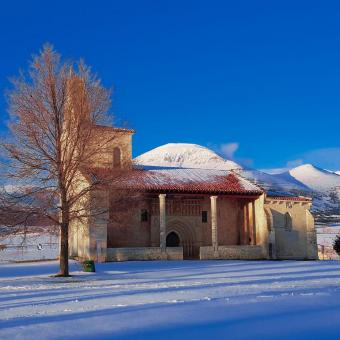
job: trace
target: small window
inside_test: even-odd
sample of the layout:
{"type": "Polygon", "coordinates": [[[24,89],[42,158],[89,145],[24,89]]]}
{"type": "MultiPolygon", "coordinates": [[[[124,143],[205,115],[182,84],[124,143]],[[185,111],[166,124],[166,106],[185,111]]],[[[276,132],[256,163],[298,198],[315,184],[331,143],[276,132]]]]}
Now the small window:
{"type": "Polygon", "coordinates": [[[287,212],[284,217],[285,217],[285,230],[287,231],[291,231],[292,229],[292,218],[291,214],[287,212]]]}
{"type": "Polygon", "coordinates": [[[142,209],[141,212],[141,222],[147,222],[148,220],[148,211],[146,209],[142,209]]]}
{"type": "Polygon", "coordinates": [[[206,211],[202,211],[202,223],[207,223],[208,221],[208,212],[206,211]]]}
{"type": "Polygon", "coordinates": [[[113,168],[121,168],[121,152],[120,148],[116,147],[115,147],[113,151],[113,168]]]}

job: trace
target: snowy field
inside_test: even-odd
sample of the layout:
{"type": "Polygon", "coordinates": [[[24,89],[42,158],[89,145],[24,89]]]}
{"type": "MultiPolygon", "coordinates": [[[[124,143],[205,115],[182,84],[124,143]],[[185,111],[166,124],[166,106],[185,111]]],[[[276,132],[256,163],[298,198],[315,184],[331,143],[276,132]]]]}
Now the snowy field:
{"type": "Polygon", "coordinates": [[[340,319],[340,261],[201,261],[127,262],[98,264],[96,273],[82,273],[75,262],[71,263],[72,278],[54,278],[49,276],[58,270],[57,261],[20,264],[0,264],[0,339],[70,339],[75,337],[85,339],[112,338],[127,339],[284,339],[339,339],[340,319]]]}

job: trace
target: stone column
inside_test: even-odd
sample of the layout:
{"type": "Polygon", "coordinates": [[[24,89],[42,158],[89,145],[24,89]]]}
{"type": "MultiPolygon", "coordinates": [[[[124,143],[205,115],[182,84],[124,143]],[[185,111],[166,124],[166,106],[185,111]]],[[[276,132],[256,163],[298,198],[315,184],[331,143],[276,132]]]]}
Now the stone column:
{"type": "Polygon", "coordinates": [[[160,222],[160,247],[163,253],[164,252],[166,251],[166,205],[165,200],[166,194],[159,194],[159,202],[160,222]]]}
{"type": "Polygon", "coordinates": [[[255,201],[252,201],[252,223],[253,221],[252,226],[252,245],[256,245],[256,234],[257,228],[256,223],[255,206],[255,201]]]}
{"type": "Polygon", "coordinates": [[[248,221],[247,232],[247,245],[251,245],[253,241],[253,221],[252,206],[252,202],[248,202],[247,207],[247,217],[248,221]]]}
{"type": "Polygon", "coordinates": [[[243,226],[242,233],[242,245],[246,245],[247,243],[248,236],[247,235],[247,227],[248,223],[247,210],[247,203],[244,203],[243,208],[243,221],[242,228],[243,226]]]}
{"type": "Polygon", "coordinates": [[[250,213],[251,208],[251,204],[250,202],[246,202],[244,206],[244,245],[249,245],[250,243],[250,239],[252,239],[251,234],[252,233],[251,226],[251,211],[250,213]]]}
{"type": "Polygon", "coordinates": [[[217,222],[217,196],[212,196],[210,197],[211,201],[211,222],[212,240],[212,244],[214,252],[217,253],[218,249],[218,241],[217,222]]]}

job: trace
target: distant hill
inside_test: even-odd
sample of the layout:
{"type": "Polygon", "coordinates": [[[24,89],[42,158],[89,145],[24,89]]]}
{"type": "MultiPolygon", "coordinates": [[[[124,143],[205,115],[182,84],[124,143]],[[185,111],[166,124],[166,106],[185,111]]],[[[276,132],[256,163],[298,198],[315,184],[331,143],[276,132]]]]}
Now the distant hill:
{"type": "Polygon", "coordinates": [[[224,159],[208,148],[196,144],[178,143],[170,143],[158,147],[139,156],[134,159],[135,164],[142,165],[188,168],[198,168],[222,170],[233,170],[242,168],[240,165],[230,160],[224,159]]]}
{"type": "Polygon", "coordinates": [[[293,177],[299,181],[312,189],[316,191],[327,191],[339,188],[340,190],[340,177],[339,175],[317,167],[311,164],[305,164],[292,169],[288,173],[293,177]]]}

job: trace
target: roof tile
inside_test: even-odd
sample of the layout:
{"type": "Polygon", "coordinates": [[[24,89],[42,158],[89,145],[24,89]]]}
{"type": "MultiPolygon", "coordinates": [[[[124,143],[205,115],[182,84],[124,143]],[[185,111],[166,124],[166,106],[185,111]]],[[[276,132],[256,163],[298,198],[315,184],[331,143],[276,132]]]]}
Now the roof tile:
{"type": "MultiPolygon", "coordinates": [[[[260,195],[264,192],[256,185],[238,175],[232,171],[218,170],[195,169],[181,168],[169,168],[147,167],[148,168],[135,169],[128,171],[117,172],[117,175],[111,177],[110,182],[116,186],[145,191],[162,191],[175,192],[208,193],[231,194],[260,195]]],[[[100,180],[105,178],[110,171],[109,169],[91,169],[90,172],[95,180],[100,180]]]]}

